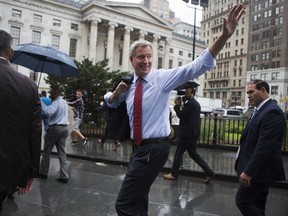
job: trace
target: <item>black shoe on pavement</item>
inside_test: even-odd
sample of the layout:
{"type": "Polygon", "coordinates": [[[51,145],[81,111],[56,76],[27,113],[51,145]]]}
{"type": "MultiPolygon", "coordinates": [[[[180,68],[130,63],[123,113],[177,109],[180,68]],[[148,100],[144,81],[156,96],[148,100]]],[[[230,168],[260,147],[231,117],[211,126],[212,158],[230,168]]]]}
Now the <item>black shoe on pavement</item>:
{"type": "Polygon", "coordinates": [[[82,146],[85,147],[88,141],[88,138],[86,136],[83,140],[83,142],[82,146]]]}
{"type": "Polygon", "coordinates": [[[63,183],[67,184],[68,183],[68,179],[58,178],[56,180],[61,183],[63,183]]]}

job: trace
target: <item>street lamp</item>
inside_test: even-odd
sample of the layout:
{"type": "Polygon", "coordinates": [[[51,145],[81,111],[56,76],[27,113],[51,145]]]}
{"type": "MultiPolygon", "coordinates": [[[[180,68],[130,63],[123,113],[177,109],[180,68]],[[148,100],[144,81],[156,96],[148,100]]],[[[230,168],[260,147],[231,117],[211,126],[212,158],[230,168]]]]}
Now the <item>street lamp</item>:
{"type": "MultiPolygon", "coordinates": [[[[199,5],[199,0],[191,0],[191,4],[195,5],[194,6],[194,18],[193,35],[193,41],[192,56],[192,60],[196,59],[195,58],[195,48],[196,38],[195,40],[196,32],[196,10],[198,9],[195,7],[199,5]]],[[[200,6],[203,7],[208,7],[208,0],[200,0],[200,6]]],[[[186,6],[190,8],[192,8],[188,6],[189,0],[184,0],[182,1],[186,2],[186,6]]]]}

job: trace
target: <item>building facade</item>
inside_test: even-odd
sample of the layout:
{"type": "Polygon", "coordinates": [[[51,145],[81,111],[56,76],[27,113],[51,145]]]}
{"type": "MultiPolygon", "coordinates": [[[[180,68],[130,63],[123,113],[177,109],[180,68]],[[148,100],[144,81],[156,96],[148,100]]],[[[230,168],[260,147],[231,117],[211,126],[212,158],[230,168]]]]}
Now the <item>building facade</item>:
{"type": "MultiPolygon", "coordinates": [[[[0,0],[1,13],[0,16],[0,28],[10,33],[14,40],[14,45],[33,42],[44,44],[49,44],[56,48],[67,53],[73,58],[79,61],[86,57],[96,62],[108,58],[110,70],[130,71],[132,68],[129,62],[129,46],[136,40],[141,39],[145,39],[151,42],[154,50],[153,63],[154,67],[159,68],[170,68],[185,64],[191,61],[192,49],[192,40],[187,40],[187,38],[179,37],[173,35],[174,27],[170,22],[166,21],[152,12],[141,4],[113,2],[101,0],[74,1],[68,0],[56,0],[52,1],[46,0],[41,1],[31,0],[0,0]]],[[[197,43],[195,47],[196,57],[206,48],[203,43],[197,43]]],[[[18,66],[18,70],[28,76],[35,73],[24,67],[18,66]]],[[[39,90],[49,88],[41,78],[39,88],[39,90]]],[[[34,80],[38,82],[39,77],[34,80]]]]}
{"type": "MultiPolygon", "coordinates": [[[[286,11],[288,10],[288,0],[266,0],[264,1],[254,0],[251,1],[250,10],[251,11],[249,28],[250,36],[248,42],[249,46],[248,51],[247,78],[247,82],[254,79],[259,79],[266,80],[270,85],[270,97],[277,100],[280,107],[287,113],[288,93],[288,31],[288,15],[286,11]]],[[[249,104],[247,100],[245,104],[249,104]]]]}
{"type": "Polygon", "coordinates": [[[246,79],[247,59],[247,55],[249,31],[249,7],[247,7],[248,3],[246,1],[238,0],[218,0],[214,1],[209,1],[209,5],[203,10],[201,26],[202,38],[209,47],[221,34],[222,30],[223,21],[222,17],[226,16],[230,9],[237,3],[243,3],[246,7],[246,13],[242,16],[236,31],[228,41],[217,57],[217,65],[215,69],[203,75],[203,83],[204,87],[203,92],[203,96],[218,99],[222,99],[223,103],[226,108],[238,106],[245,106],[246,91],[246,79]]]}

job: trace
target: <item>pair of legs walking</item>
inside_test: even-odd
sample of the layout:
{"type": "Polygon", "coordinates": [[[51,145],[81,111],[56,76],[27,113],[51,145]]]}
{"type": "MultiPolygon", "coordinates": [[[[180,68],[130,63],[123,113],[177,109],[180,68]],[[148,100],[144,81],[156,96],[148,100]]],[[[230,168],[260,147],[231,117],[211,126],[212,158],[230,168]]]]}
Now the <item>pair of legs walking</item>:
{"type": "Polygon", "coordinates": [[[120,190],[116,203],[116,210],[119,216],[148,216],[148,195],[152,184],[167,160],[169,153],[169,142],[164,142],[162,143],[155,143],[149,144],[142,146],[135,146],[129,162],[128,169],[120,190]]]}
{"type": "Polygon", "coordinates": [[[81,118],[77,118],[77,117],[73,119],[73,125],[71,135],[72,144],[73,142],[74,144],[78,143],[78,137],[82,140],[82,144],[84,148],[85,147],[88,141],[88,138],[86,137],[84,137],[79,128],[82,123],[83,120],[81,118]]]}
{"type": "Polygon", "coordinates": [[[67,126],[53,126],[55,127],[50,127],[47,131],[44,137],[44,148],[40,165],[40,177],[44,179],[47,178],[50,165],[50,154],[54,146],[56,146],[57,151],[59,159],[60,167],[60,174],[59,179],[64,181],[67,180],[68,182],[67,163],[67,159],[65,149],[66,143],[66,139],[68,136],[68,130],[67,126]]]}
{"type": "Polygon", "coordinates": [[[212,170],[208,165],[201,157],[197,152],[198,136],[193,136],[195,137],[185,138],[179,138],[175,154],[171,172],[170,174],[164,175],[164,178],[170,180],[175,179],[178,177],[178,173],[183,159],[183,155],[186,150],[191,158],[202,168],[206,176],[204,182],[207,183],[210,181],[215,174],[212,170]]]}

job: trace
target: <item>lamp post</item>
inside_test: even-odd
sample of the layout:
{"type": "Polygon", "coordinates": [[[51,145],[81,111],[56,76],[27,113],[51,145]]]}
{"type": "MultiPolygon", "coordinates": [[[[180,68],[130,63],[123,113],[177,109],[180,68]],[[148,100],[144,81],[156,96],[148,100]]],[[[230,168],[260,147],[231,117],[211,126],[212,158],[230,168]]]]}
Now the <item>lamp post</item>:
{"type": "Polygon", "coordinates": [[[208,0],[196,0],[191,0],[191,4],[195,5],[193,6],[195,7],[190,7],[188,6],[189,0],[184,0],[182,1],[186,2],[186,6],[190,8],[194,8],[194,18],[193,35],[193,41],[192,56],[192,60],[196,59],[195,58],[195,49],[196,37],[195,39],[196,35],[196,10],[197,10],[196,6],[199,6],[199,1],[200,1],[200,6],[203,7],[207,7],[208,5],[208,0]]]}

